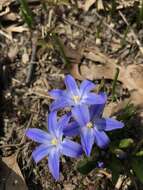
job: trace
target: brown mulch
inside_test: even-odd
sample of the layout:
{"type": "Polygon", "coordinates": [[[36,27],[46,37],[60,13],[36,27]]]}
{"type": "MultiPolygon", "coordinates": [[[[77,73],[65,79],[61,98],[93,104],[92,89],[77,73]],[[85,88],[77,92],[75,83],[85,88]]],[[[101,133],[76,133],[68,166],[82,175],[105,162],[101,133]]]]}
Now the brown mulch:
{"type": "MultiPolygon", "coordinates": [[[[101,59],[97,61],[87,58],[83,52],[86,49],[96,47],[105,55],[112,59],[120,61],[116,64],[122,66],[121,63],[125,66],[137,63],[142,65],[142,54],[136,41],[128,30],[127,34],[128,27],[117,11],[114,17],[111,17],[109,9],[98,11],[94,4],[86,13],[82,9],[77,7],[75,1],[65,4],[56,5],[53,3],[47,3],[47,8],[43,9],[43,4],[37,0],[29,2],[29,6],[33,13],[34,17],[34,24],[33,29],[29,29],[22,19],[18,3],[7,1],[2,6],[0,17],[1,28],[0,39],[0,120],[1,125],[0,136],[0,157],[7,157],[15,154],[18,164],[29,190],[77,190],[96,190],[98,185],[103,190],[107,189],[111,190],[113,188],[111,180],[105,174],[100,174],[96,171],[92,171],[86,176],[79,173],[76,169],[78,161],[67,158],[62,158],[61,169],[61,182],[55,182],[49,172],[46,159],[36,166],[31,157],[31,153],[35,145],[25,137],[25,130],[30,127],[46,128],[46,119],[50,104],[52,100],[48,95],[48,91],[54,88],[64,88],[63,78],[68,73],[72,73],[76,79],[82,80],[82,66],[86,66],[90,67],[93,64],[101,64],[101,59]],[[66,55],[70,63],[66,63],[56,43],[50,33],[57,33],[66,55]],[[9,13],[3,12],[9,8],[9,13]],[[13,12],[13,17],[7,15],[13,12]]],[[[136,24],[138,1],[130,1],[121,3],[121,0],[117,9],[122,11],[135,32],[141,44],[143,43],[142,35],[143,29],[136,24]]],[[[130,97],[130,89],[125,88],[121,82],[118,82],[117,89],[118,101],[122,101],[130,97]]],[[[111,80],[114,78],[105,79],[105,86],[110,98],[111,80]]],[[[132,188],[132,184],[126,183],[122,189],[123,190],[132,188]]],[[[102,78],[97,81],[100,83],[102,78]]]]}

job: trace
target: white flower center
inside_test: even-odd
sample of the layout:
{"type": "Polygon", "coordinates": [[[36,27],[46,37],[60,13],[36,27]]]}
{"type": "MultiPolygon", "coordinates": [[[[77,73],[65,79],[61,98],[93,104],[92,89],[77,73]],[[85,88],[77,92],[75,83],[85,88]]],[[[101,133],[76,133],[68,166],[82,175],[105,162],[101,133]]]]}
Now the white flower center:
{"type": "Polygon", "coordinates": [[[77,104],[77,102],[78,104],[80,100],[80,96],[72,96],[73,101],[77,104]]]}
{"type": "Polygon", "coordinates": [[[93,124],[90,122],[88,123],[87,123],[86,127],[89,128],[93,128],[93,124]]]}
{"type": "Polygon", "coordinates": [[[51,141],[51,144],[56,146],[58,144],[58,140],[55,138],[54,137],[51,141]]]}

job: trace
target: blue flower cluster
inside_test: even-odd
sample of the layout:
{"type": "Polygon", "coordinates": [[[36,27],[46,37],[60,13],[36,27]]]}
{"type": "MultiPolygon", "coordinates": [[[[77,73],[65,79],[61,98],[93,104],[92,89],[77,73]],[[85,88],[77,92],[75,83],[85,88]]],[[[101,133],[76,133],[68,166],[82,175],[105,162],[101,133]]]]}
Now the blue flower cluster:
{"type": "Polygon", "coordinates": [[[88,80],[84,80],[79,87],[74,79],[71,75],[66,75],[65,80],[66,90],[55,89],[48,93],[54,98],[54,100],[50,107],[50,112],[48,116],[47,127],[48,132],[35,128],[31,128],[26,131],[26,135],[34,141],[41,144],[33,151],[32,156],[36,163],[45,157],[48,157],[48,163],[49,169],[55,179],[57,180],[59,179],[60,169],[59,162],[60,164],[60,156],[63,155],[68,156],[74,158],[81,156],[83,152],[89,157],[94,143],[101,148],[106,148],[110,142],[109,138],[105,132],[122,128],[124,124],[112,118],[103,118],[102,115],[107,98],[105,93],[100,93],[98,94],[91,92],[96,86],[95,84],[88,80]],[[57,111],[66,107],[70,108],[71,112],[57,119],[57,111]],[[79,135],[81,140],[81,145],[78,143],[71,140],[71,136],[72,137],[79,135]]]}

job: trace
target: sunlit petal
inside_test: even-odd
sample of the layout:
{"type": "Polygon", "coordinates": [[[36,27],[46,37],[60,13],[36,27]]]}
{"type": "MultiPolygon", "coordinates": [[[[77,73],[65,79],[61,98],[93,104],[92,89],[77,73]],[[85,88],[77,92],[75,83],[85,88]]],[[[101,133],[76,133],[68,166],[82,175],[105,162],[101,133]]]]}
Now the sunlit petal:
{"type": "Polygon", "coordinates": [[[78,122],[81,127],[85,126],[90,120],[89,111],[87,106],[85,105],[81,105],[83,106],[77,106],[72,109],[72,112],[73,116],[77,122],[78,122]]]}
{"type": "Polygon", "coordinates": [[[91,156],[90,155],[92,148],[92,147],[94,143],[94,134],[93,129],[90,129],[85,127],[81,129],[81,134],[80,132],[81,138],[81,143],[84,150],[87,156],[91,156]]]}
{"type": "Polygon", "coordinates": [[[56,180],[59,180],[60,173],[59,168],[60,155],[58,151],[55,150],[57,149],[54,150],[49,153],[48,162],[49,169],[51,173],[56,180]]]}
{"type": "Polygon", "coordinates": [[[64,139],[63,143],[62,144],[62,153],[67,156],[75,158],[81,156],[82,152],[82,148],[81,145],[68,139],[64,139]]]}
{"type": "Polygon", "coordinates": [[[32,156],[34,159],[36,163],[37,163],[45,157],[48,156],[49,153],[52,147],[53,146],[49,145],[42,144],[39,146],[33,151],[32,156]]]}
{"type": "Polygon", "coordinates": [[[97,145],[101,148],[107,148],[110,141],[108,137],[104,131],[101,131],[95,130],[94,134],[95,136],[95,141],[97,145]]]}
{"type": "Polygon", "coordinates": [[[78,96],[79,94],[79,90],[75,80],[71,75],[68,75],[66,76],[64,81],[67,89],[73,96],[78,96]]]}
{"type": "Polygon", "coordinates": [[[40,129],[35,128],[31,128],[26,131],[26,136],[33,140],[34,141],[40,143],[46,144],[50,142],[52,138],[51,135],[44,131],[40,129]]]}

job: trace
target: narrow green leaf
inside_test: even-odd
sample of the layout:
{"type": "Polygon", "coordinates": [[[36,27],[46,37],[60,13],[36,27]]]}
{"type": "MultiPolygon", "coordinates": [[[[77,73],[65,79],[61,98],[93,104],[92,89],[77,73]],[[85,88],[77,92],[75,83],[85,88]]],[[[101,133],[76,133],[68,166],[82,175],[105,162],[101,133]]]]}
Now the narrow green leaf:
{"type": "Polygon", "coordinates": [[[19,0],[21,6],[20,7],[22,15],[25,21],[30,28],[32,27],[33,23],[33,19],[31,10],[29,8],[27,0],[19,0]]]}
{"type": "Polygon", "coordinates": [[[114,79],[112,85],[112,101],[115,101],[116,99],[116,94],[115,96],[116,90],[116,86],[119,74],[120,71],[119,68],[116,68],[116,71],[114,79]]]}
{"type": "Polygon", "coordinates": [[[123,38],[121,40],[121,45],[123,48],[126,44],[127,40],[126,41],[127,37],[127,36],[130,31],[130,27],[128,26],[127,26],[124,31],[123,38]]]}
{"type": "Polygon", "coordinates": [[[143,182],[143,158],[139,157],[141,158],[137,157],[135,157],[131,159],[133,160],[131,162],[132,168],[136,175],[142,184],[143,182]]]}
{"type": "Polygon", "coordinates": [[[111,14],[111,17],[113,17],[116,11],[117,4],[116,0],[112,0],[111,3],[111,12],[110,10],[111,14]]]}
{"type": "Polygon", "coordinates": [[[143,0],[140,0],[139,9],[139,21],[141,22],[143,19],[143,0]]]}
{"type": "Polygon", "coordinates": [[[118,120],[121,120],[125,122],[126,120],[128,122],[136,113],[136,109],[134,105],[132,103],[128,102],[125,106],[122,111],[122,114],[119,114],[117,117],[118,120]]]}

